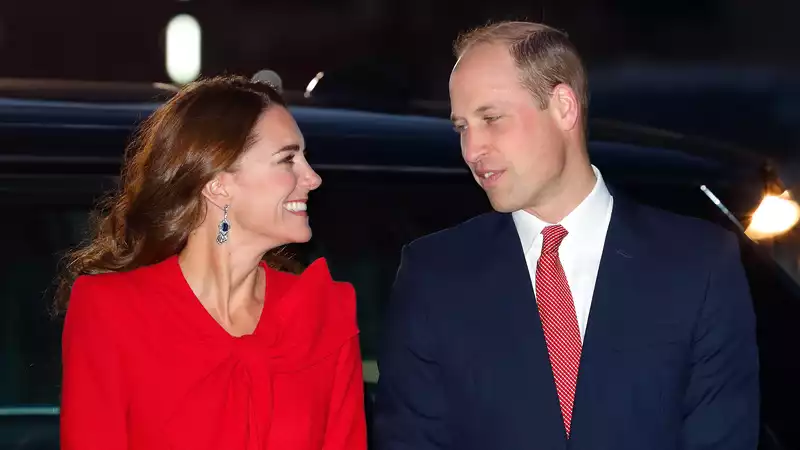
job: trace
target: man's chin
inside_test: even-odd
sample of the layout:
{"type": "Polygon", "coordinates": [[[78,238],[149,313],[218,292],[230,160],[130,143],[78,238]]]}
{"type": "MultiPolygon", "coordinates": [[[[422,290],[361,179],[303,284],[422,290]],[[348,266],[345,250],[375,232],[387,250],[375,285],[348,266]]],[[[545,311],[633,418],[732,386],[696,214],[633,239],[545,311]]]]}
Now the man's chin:
{"type": "Polygon", "coordinates": [[[489,200],[492,207],[496,212],[503,213],[510,213],[521,209],[511,202],[510,203],[507,199],[489,196],[489,200]]]}

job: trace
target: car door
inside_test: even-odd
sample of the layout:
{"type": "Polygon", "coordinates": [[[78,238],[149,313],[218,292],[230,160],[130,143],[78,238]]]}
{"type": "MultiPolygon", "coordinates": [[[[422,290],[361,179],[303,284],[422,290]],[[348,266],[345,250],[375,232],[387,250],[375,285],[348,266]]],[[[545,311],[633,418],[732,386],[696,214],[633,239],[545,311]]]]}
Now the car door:
{"type": "Polygon", "coordinates": [[[89,213],[93,203],[101,192],[113,185],[114,178],[102,175],[77,175],[37,173],[31,169],[26,173],[0,173],[0,244],[4,257],[0,259],[0,356],[0,449],[58,449],[58,411],[61,373],[60,342],[62,319],[52,310],[52,297],[60,258],[66,250],[78,244],[86,235],[89,213]]]}

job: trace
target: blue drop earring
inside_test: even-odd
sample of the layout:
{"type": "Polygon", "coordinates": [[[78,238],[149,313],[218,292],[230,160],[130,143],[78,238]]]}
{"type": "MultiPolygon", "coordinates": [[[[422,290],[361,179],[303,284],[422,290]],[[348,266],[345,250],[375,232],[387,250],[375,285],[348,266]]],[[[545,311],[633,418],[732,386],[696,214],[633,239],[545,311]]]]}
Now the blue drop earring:
{"type": "Polygon", "coordinates": [[[218,233],[216,238],[216,242],[221,245],[228,241],[228,235],[230,228],[230,224],[228,220],[228,215],[229,205],[225,205],[223,209],[223,219],[219,222],[218,233]]]}

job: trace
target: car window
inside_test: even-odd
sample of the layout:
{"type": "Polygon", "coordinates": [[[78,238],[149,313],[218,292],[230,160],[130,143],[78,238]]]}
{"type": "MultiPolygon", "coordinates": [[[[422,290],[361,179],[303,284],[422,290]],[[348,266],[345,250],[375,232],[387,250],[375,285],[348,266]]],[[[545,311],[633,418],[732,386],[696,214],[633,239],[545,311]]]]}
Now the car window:
{"type": "Polygon", "coordinates": [[[1,365],[0,376],[0,407],[19,406],[58,405],[60,377],[60,335],[62,322],[52,314],[51,304],[54,280],[59,257],[67,249],[77,244],[84,237],[86,218],[91,204],[56,204],[50,201],[32,202],[24,205],[6,201],[8,197],[0,197],[0,208],[10,214],[0,222],[0,243],[6,256],[0,260],[0,345],[1,365]]]}

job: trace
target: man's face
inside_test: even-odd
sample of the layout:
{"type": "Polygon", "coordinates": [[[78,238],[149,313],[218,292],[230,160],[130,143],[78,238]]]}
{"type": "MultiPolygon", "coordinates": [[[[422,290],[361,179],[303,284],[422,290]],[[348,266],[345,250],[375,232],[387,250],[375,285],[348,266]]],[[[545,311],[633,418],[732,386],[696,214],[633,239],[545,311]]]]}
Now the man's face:
{"type": "Polygon", "coordinates": [[[534,97],[520,82],[520,73],[506,47],[500,44],[478,44],[467,51],[458,62],[451,75],[449,88],[453,123],[461,138],[462,155],[479,185],[485,190],[494,209],[501,212],[510,212],[535,206],[552,191],[558,189],[566,158],[565,138],[559,111],[549,108],[542,110],[534,97]]]}

